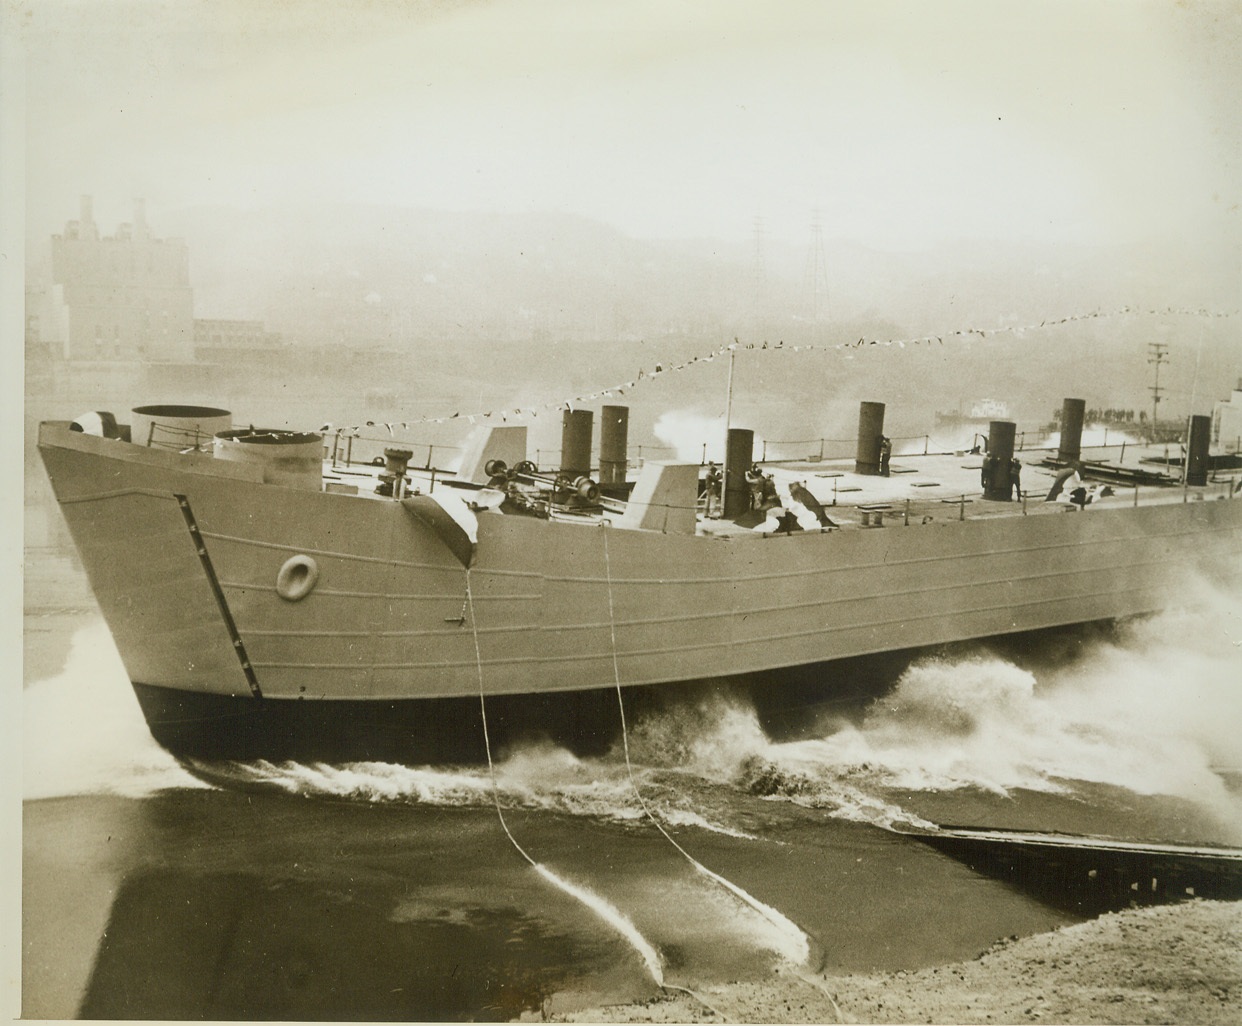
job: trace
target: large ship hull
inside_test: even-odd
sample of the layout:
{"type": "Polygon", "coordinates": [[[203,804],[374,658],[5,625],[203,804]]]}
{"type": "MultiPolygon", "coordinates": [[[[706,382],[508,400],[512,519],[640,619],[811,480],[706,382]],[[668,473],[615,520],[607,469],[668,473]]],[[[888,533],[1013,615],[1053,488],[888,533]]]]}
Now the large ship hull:
{"type": "Polygon", "coordinates": [[[1166,607],[1202,576],[1236,580],[1242,540],[1242,501],[1204,501],[1183,491],[1154,503],[964,518],[949,516],[874,529],[795,533],[787,536],[678,534],[497,514],[478,517],[477,557],[468,571],[434,530],[399,503],[270,485],[250,466],[145,448],[44,424],[40,450],[73,539],[155,738],[175,752],[190,756],[381,757],[423,761],[481,757],[483,709],[501,734],[521,723],[588,748],[603,746],[619,726],[614,690],[777,671],[866,655],[1146,613],[1166,607]],[[307,597],[289,602],[275,587],[282,568],[293,556],[313,558],[319,578],[307,597]]]}

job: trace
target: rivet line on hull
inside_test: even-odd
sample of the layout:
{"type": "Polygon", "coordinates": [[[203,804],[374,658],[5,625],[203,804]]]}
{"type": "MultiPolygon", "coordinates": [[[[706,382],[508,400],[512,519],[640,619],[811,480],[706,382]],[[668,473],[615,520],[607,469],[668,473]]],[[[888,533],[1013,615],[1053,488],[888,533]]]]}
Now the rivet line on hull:
{"type": "Polygon", "coordinates": [[[263,698],[257,678],[215,572],[203,538],[186,495],[175,494],[176,499],[218,606],[220,613],[250,690],[255,698],[263,698]]]}
{"type": "MultiPolygon", "coordinates": [[[[621,651],[623,657],[647,656],[709,651],[727,646],[734,651],[745,646],[800,639],[830,631],[834,632],[895,629],[949,615],[944,608],[930,611],[853,623],[831,621],[794,631],[766,632],[761,636],[715,640],[675,646],[645,646],[639,651],[621,651]]],[[[442,660],[420,662],[321,662],[259,661],[255,665],[264,668],[287,670],[419,670],[432,669],[449,670],[471,666],[471,660],[442,660]]],[[[581,650],[568,654],[519,656],[508,653],[501,658],[485,660],[485,665],[506,666],[528,663],[561,663],[585,659],[604,660],[609,656],[604,651],[584,654],[581,650]]],[[[1074,596],[1079,600],[1097,600],[1106,596],[1129,595],[1136,596],[1151,595],[1153,604],[1135,612],[1149,612],[1159,607],[1154,602],[1163,595],[1162,584],[1155,582],[1125,588],[1114,587],[1074,596]]],[[[975,613],[998,613],[1066,603],[1066,598],[1058,597],[1023,601],[1012,599],[970,609],[975,613]]],[[[530,627],[523,626],[516,628],[480,628],[479,633],[484,635],[506,633],[516,630],[529,631],[530,627]]],[[[1086,615],[1084,621],[1110,618],[1108,613],[1086,615]]],[[[607,622],[596,622],[590,628],[601,632],[608,627],[607,622]]],[[[839,658],[864,654],[865,650],[827,658],[839,658]]],[[[1059,626],[1076,621],[1072,619],[1044,625],[1059,626]]],[[[654,678],[630,683],[658,683],[660,678],[654,678]]],[[[999,625],[995,633],[1006,633],[1010,627],[999,625]]],[[[800,665],[798,660],[779,665],[800,665]]],[[[620,620],[618,626],[633,625],[620,620]]],[[[570,629],[559,625],[554,631],[570,629]]]]}

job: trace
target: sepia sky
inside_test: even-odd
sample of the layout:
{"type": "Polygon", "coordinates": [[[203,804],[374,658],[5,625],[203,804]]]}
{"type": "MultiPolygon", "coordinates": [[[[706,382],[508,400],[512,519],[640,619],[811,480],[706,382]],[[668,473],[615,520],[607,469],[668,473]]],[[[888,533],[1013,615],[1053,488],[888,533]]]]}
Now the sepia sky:
{"type": "Polygon", "coordinates": [[[1238,259],[1242,3],[1071,0],[841,3],[828,0],[598,3],[558,0],[403,3],[357,0],[287,3],[271,0],[31,0],[5,30],[25,49],[26,226],[34,238],[60,228],[89,191],[105,231],[128,219],[131,197],[145,196],[150,212],[202,202],[258,206],[289,200],[323,200],[502,211],[557,210],[598,218],[636,236],[747,238],[758,215],[772,238],[804,241],[812,209],[820,208],[825,234],[887,249],[928,249],[962,238],[1087,243],[1190,238],[1238,259]]]}

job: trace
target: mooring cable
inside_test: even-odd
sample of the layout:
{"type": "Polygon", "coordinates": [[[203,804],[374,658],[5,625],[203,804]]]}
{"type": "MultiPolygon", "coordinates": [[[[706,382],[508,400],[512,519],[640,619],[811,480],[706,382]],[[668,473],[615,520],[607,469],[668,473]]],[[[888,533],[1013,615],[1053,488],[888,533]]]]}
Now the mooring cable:
{"type": "Polygon", "coordinates": [[[639,954],[649,974],[660,989],[685,993],[722,1020],[728,1022],[727,1017],[691,989],[665,981],[660,956],[655,949],[623,914],[604,899],[563,879],[533,858],[516,839],[506,822],[500,800],[499,785],[492,754],[487,717],[480,643],[475,619],[469,566],[465,569],[466,583],[466,609],[470,621],[475,653],[483,736],[489,770],[494,806],[503,831],[516,851],[546,880],[586,906],[620,934],[639,954]]]}
{"type": "Polygon", "coordinates": [[[645,815],[674,848],[684,856],[697,871],[726,889],[781,932],[796,931],[802,946],[801,961],[797,965],[797,975],[806,983],[814,987],[829,999],[839,1022],[845,1021],[833,996],[813,978],[802,972],[801,967],[809,956],[809,940],[804,931],[780,912],[762,902],[731,881],[710,869],[688,852],[668,831],[649,806],[637,782],[632,763],[620,676],[616,631],[616,623],[608,537],[609,525],[606,520],[601,520],[604,548],[612,663],[622,733],[623,749],[629,782],[645,815]]]}

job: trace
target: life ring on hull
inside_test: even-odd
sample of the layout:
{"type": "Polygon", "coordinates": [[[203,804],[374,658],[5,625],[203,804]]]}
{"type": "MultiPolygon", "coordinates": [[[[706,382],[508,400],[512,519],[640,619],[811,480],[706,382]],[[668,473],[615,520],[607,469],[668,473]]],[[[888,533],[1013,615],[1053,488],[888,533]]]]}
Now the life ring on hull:
{"type": "Polygon", "coordinates": [[[291,602],[299,601],[306,597],[316,586],[319,574],[319,569],[316,562],[312,557],[304,555],[295,555],[286,560],[278,572],[276,583],[276,589],[281,598],[291,602]]]}

